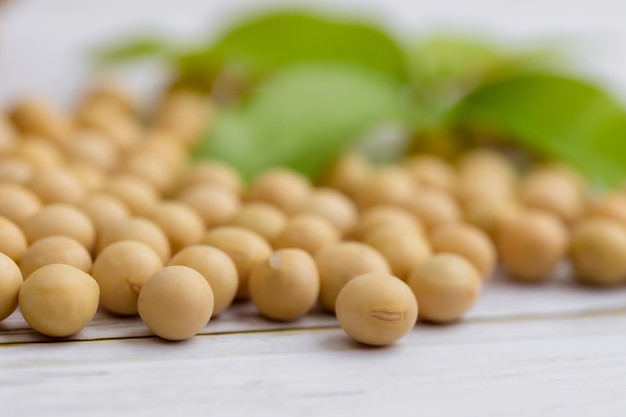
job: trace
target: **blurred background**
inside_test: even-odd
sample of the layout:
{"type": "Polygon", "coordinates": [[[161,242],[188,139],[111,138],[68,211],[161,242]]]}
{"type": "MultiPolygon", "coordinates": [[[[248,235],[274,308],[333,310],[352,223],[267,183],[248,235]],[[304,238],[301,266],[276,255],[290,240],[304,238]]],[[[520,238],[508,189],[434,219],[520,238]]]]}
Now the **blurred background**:
{"type": "MultiPolygon", "coordinates": [[[[69,105],[86,83],[92,71],[90,55],[97,47],[135,34],[158,33],[181,42],[192,42],[214,34],[227,27],[235,17],[280,5],[301,6],[318,10],[334,10],[344,14],[361,16],[379,23],[400,36],[415,36],[441,29],[459,32],[479,33],[488,38],[520,41],[543,39],[571,41],[571,49],[581,63],[576,70],[591,76],[600,84],[608,87],[622,99],[626,98],[626,27],[626,2],[619,0],[516,0],[512,1],[490,0],[439,0],[430,2],[409,0],[328,0],[315,1],[223,0],[53,0],[9,0],[0,3],[0,104],[5,105],[20,94],[36,91],[61,105],[69,105]]],[[[132,89],[147,98],[163,80],[162,68],[145,63],[117,70],[132,89]]]]}

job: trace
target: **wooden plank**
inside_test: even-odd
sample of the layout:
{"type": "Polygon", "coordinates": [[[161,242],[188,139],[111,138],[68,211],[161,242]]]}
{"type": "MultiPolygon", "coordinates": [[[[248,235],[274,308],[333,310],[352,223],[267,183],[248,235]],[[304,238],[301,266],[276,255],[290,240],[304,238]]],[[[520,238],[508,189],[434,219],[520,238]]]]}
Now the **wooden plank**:
{"type": "Polygon", "coordinates": [[[487,283],[484,293],[475,307],[469,312],[468,317],[474,319],[484,319],[529,316],[575,315],[582,312],[606,311],[626,308],[626,287],[601,288],[586,286],[576,283],[572,278],[573,273],[569,265],[564,263],[555,273],[553,278],[546,283],[538,284],[517,283],[507,279],[502,271],[498,272],[495,278],[487,283]]]}
{"type": "Polygon", "coordinates": [[[257,416],[332,415],[380,416],[393,414],[450,416],[454,415],[561,416],[620,416],[626,406],[623,389],[626,384],[626,313],[553,320],[520,320],[516,322],[468,323],[445,327],[420,325],[396,346],[380,349],[366,348],[352,342],[338,329],[328,329],[199,336],[184,343],[168,343],[155,338],[73,343],[9,345],[0,348],[0,401],[3,416],[41,415],[124,416],[180,415],[187,413],[215,415],[246,414],[257,416]]]}
{"type": "MultiPolygon", "coordinates": [[[[592,311],[607,311],[626,308],[626,288],[601,290],[575,285],[568,279],[569,273],[565,268],[555,279],[544,285],[531,285],[515,284],[503,278],[502,274],[487,284],[479,302],[467,315],[467,320],[487,320],[513,318],[528,316],[575,315],[592,311]]],[[[218,318],[213,320],[203,329],[202,334],[214,334],[278,329],[311,328],[337,326],[336,320],[331,316],[319,310],[295,322],[283,323],[266,320],[258,316],[254,307],[248,303],[237,303],[218,318]]],[[[115,338],[146,337],[152,335],[138,317],[130,318],[120,318],[100,311],[93,322],[81,332],[73,336],[68,340],[94,340],[115,338]]],[[[17,311],[15,314],[0,324],[0,344],[47,341],[52,340],[39,335],[30,328],[17,311]]]]}
{"type": "MultiPolygon", "coordinates": [[[[153,336],[151,332],[147,329],[138,316],[132,317],[118,317],[100,310],[89,325],[79,333],[68,338],[60,339],[49,338],[37,333],[30,328],[18,311],[4,322],[0,323],[0,344],[76,340],[96,340],[147,337],[153,336]]],[[[280,329],[336,327],[338,322],[333,316],[318,310],[298,320],[286,323],[267,320],[260,317],[252,304],[248,303],[237,303],[217,318],[213,318],[201,332],[201,334],[217,334],[256,331],[280,329]]]]}

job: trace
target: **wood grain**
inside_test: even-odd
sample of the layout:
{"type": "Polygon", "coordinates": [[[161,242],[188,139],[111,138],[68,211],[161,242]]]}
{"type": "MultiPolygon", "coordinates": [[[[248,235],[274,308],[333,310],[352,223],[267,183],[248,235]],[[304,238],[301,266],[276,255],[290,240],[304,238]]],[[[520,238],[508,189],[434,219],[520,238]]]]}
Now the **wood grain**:
{"type": "Polygon", "coordinates": [[[2,348],[0,358],[0,401],[4,415],[19,416],[39,415],[44,409],[47,416],[90,415],[138,416],[198,414],[271,416],[348,415],[380,416],[393,414],[439,416],[465,415],[472,416],[618,416],[625,408],[626,360],[626,316],[622,313],[590,317],[550,320],[523,320],[516,322],[472,323],[443,327],[420,325],[396,346],[383,349],[366,348],[352,342],[338,329],[324,329],[200,336],[184,343],[167,343],[153,338],[73,343],[9,345],[2,348]]]}
{"type": "Polygon", "coordinates": [[[102,313],[76,338],[89,340],[60,343],[31,343],[51,340],[31,332],[17,313],[0,326],[0,416],[89,416],[220,415],[288,416],[337,415],[379,416],[396,414],[438,416],[621,416],[626,406],[623,390],[626,383],[626,289],[600,291],[577,286],[562,278],[544,286],[517,286],[500,278],[489,283],[478,304],[462,322],[448,327],[419,324],[409,335],[391,348],[368,348],[353,342],[338,328],[334,317],[318,312],[293,323],[276,323],[260,318],[251,304],[239,304],[208,324],[201,336],[175,344],[152,337],[138,318],[122,319],[102,313]]]}
{"type": "MultiPolygon", "coordinates": [[[[600,312],[626,309],[626,288],[607,290],[596,290],[576,285],[569,281],[566,273],[562,273],[559,278],[545,285],[530,285],[516,284],[506,280],[500,275],[485,286],[484,293],[475,307],[467,314],[466,321],[505,320],[531,317],[574,316],[591,312],[600,312]]],[[[212,320],[200,334],[215,334],[282,329],[330,327],[338,325],[334,318],[318,309],[311,314],[297,321],[284,323],[267,320],[259,317],[254,307],[248,303],[238,303],[218,317],[212,320]]],[[[97,340],[104,339],[146,337],[151,336],[150,331],[143,325],[138,317],[121,318],[100,311],[93,322],[81,332],[65,340],[97,340]]],[[[17,311],[16,313],[0,324],[0,344],[49,341],[55,340],[39,335],[30,328],[17,311]]]]}

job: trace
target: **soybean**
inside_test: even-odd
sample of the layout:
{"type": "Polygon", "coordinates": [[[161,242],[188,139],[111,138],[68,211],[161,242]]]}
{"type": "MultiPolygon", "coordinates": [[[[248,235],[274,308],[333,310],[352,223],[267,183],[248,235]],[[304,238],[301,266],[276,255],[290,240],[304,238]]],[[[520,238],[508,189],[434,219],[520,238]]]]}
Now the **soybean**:
{"type": "Polygon", "coordinates": [[[19,297],[19,308],[24,318],[33,329],[42,334],[53,337],[65,337],[73,335],[83,329],[93,318],[98,308],[99,288],[95,280],[88,274],[73,266],[61,264],[51,264],[38,269],[25,281],[20,290],[19,297]]]}
{"type": "Polygon", "coordinates": [[[198,272],[205,278],[212,288],[214,297],[214,303],[213,316],[216,316],[227,309],[232,303],[237,292],[239,280],[236,266],[228,255],[221,250],[214,247],[202,245],[196,245],[187,247],[176,254],[170,261],[168,265],[178,265],[190,267],[198,272]]]}
{"type": "Polygon", "coordinates": [[[137,315],[137,298],[142,286],[152,274],[163,267],[163,262],[157,253],[150,247],[143,243],[135,241],[121,241],[112,244],[107,247],[99,254],[94,263],[92,273],[100,288],[100,301],[103,307],[113,313],[121,315],[137,315]]]}
{"type": "Polygon", "coordinates": [[[391,270],[383,255],[371,247],[362,243],[354,242],[340,242],[335,244],[327,246],[321,250],[315,255],[315,259],[320,276],[320,302],[325,309],[330,312],[334,312],[337,296],[345,284],[355,277],[364,273],[375,272],[390,274],[391,270]]]}
{"type": "Polygon", "coordinates": [[[437,254],[414,268],[409,277],[408,283],[416,298],[420,309],[420,318],[437,323],[446,323],[458,320],[474,305],[480,293],[482,280],[477,270],[470,262],[459,256],[451,254],[437,254]]]}
{"type": "Polygon", "coordinates": [[[137,302],[137,306],[140,317],[150,330],[163,339],[176,341],[190,338],[196,335],[209,321],[213,312],[214,302],[213,293],[209,284],[201,274],[191,268],[176,265],[163,268],[151,275],[141,289],[137,302]]]}
{"type": "Polygon", "coordinates": [[[18,266],[11,258],[0,252],[0,322],[12,314],[17,307],[18,303],[18,297],[20,289],[23,283],[22,275],[18,266]]]}
{"type": "Polygon", "coordinates": [[[306,252],[300,249],[283,249],[275,252],[267,259],[253,269],[250,275],[249,282],[250,298],[262,315],[274,320],[287,321],[296,319],[304,315],[314,306],[319,294],[320,282],[316,264],[312,257],[306,252]]]}
{"type": "Polygon", "coordinates": [[[367,273],[354,278],[344,286],[338,295],[336,305],[337,318],[344,331],[352,338],[362,343],[375,346],[384,346],[395,342],[404,336],[413,329],[418,315],[418,304],[416,299],[408,285],[398,278],[384,273],[367,273]]]}
{"type": "Polygon", "coordinates": [[[272,249],[269,243],[259,235],[253,232],[243,228],[232,226],[222,226],[207,231],[204,236],[201,242],[203,244],[213,246],[223,251],[231,258],[237,269],[239,281],[236,297],[238,299],[249,299],[248,284],[249,275],[254,268],[268,258],[272,254],[272,249]]]}

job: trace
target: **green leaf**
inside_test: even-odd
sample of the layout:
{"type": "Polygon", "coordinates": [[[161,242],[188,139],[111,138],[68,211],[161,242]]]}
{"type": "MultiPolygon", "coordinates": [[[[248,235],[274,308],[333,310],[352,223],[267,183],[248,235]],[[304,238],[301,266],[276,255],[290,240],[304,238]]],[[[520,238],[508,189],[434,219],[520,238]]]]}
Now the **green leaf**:
{"type": "Polygon", "coordinates": [[[463,36],[456,34],[439,33],[424,38],[410,46],[407,53],[411,77],[410,93],[409,122],[420,134],[416,136],[416,141],[426,131],[440,131],[445,128],[445,124],[451,111],[463,97],[482,85],[510,77],[559,67],[564,59],[557,44],[544,43],[524,46],[504,45],[474,36],[463,36]]]}
{"type": "Polygon", "coordinates": [[[155,37],[144,36],[127,42],[112,46],[103,48],[95,53],[95,60],[100,65],[109,65],[123,63],[136,60],[144,59],[149,57],[166,58],[172,58],[175,47],[165,41],[155,37]]]}
{"type": "Polygon", "coordinates": [[[401,84],[385,75],[358,67],[340,64],[316,63],[294,66],[277,73],[260,86],[245,105],[229,109],[219,116],[216,125],[196,153],[199,158],[217,158],[233,164],[249,180],[269,167],[280,166],[291,167],[314,179],[333,158],[370,129],[382,122],[396,120],[400,115],[401,84]]]}
{"type": "Polygon", "coordinates": [[[590,178],[606,185],[617,185],[626,178],[626,111],[617,101],[596,87],[578,80],[561,76],[545,74],[524,74],[480,87],[464,99],[454,111],[453,122],[459,125],[497,129],[528,148],[542,155],[568,162],[578,168],[590,178]]]}
{"type": "Polygon", "coordinates": [[[216,73],[215,67],[238,66],[253,74],[265,74],[292,64],[304,62],[339,62],[355,64],[385,73],[395,78],[403,79],[407,77],[406,63],[404,53],[391,37],[378,28],[368,23],[354,20],[334,19],[296,11],[282,11],[250,19],[237,25],[223,36],[214,44],[189,51],[180,57],[179,64],[183,72],[193,72],[216,73]]]}
{"type": "Polygon", "coordinates": [[[418,86],[425,85],[429,86],[452,82],[456,83],[469,81],[480,76],[488,68],[503,60],[504,55],[497,46],[484,41],[472,38],[441,34],[425,38],[411,47],[409,54],[410,71],[414,81],[418,86]]]}
{"type": "Polygon", "coordinates": [[[505,46],[497,43],[476,37],[469,36],[451,35],[443,33],[424,38],[409,48],[408,57],[409,66],[413,82],[420,88],[454,89],[458,93],[465,93],[467,88],[473,88],[477,85],[484,82],[490,82],[503,77],[531,71],[550,69],[561,64],[564,59],[559,45],[542,43],[538,45],[532,45],[521,48],[510,45],[505,46]]]}

